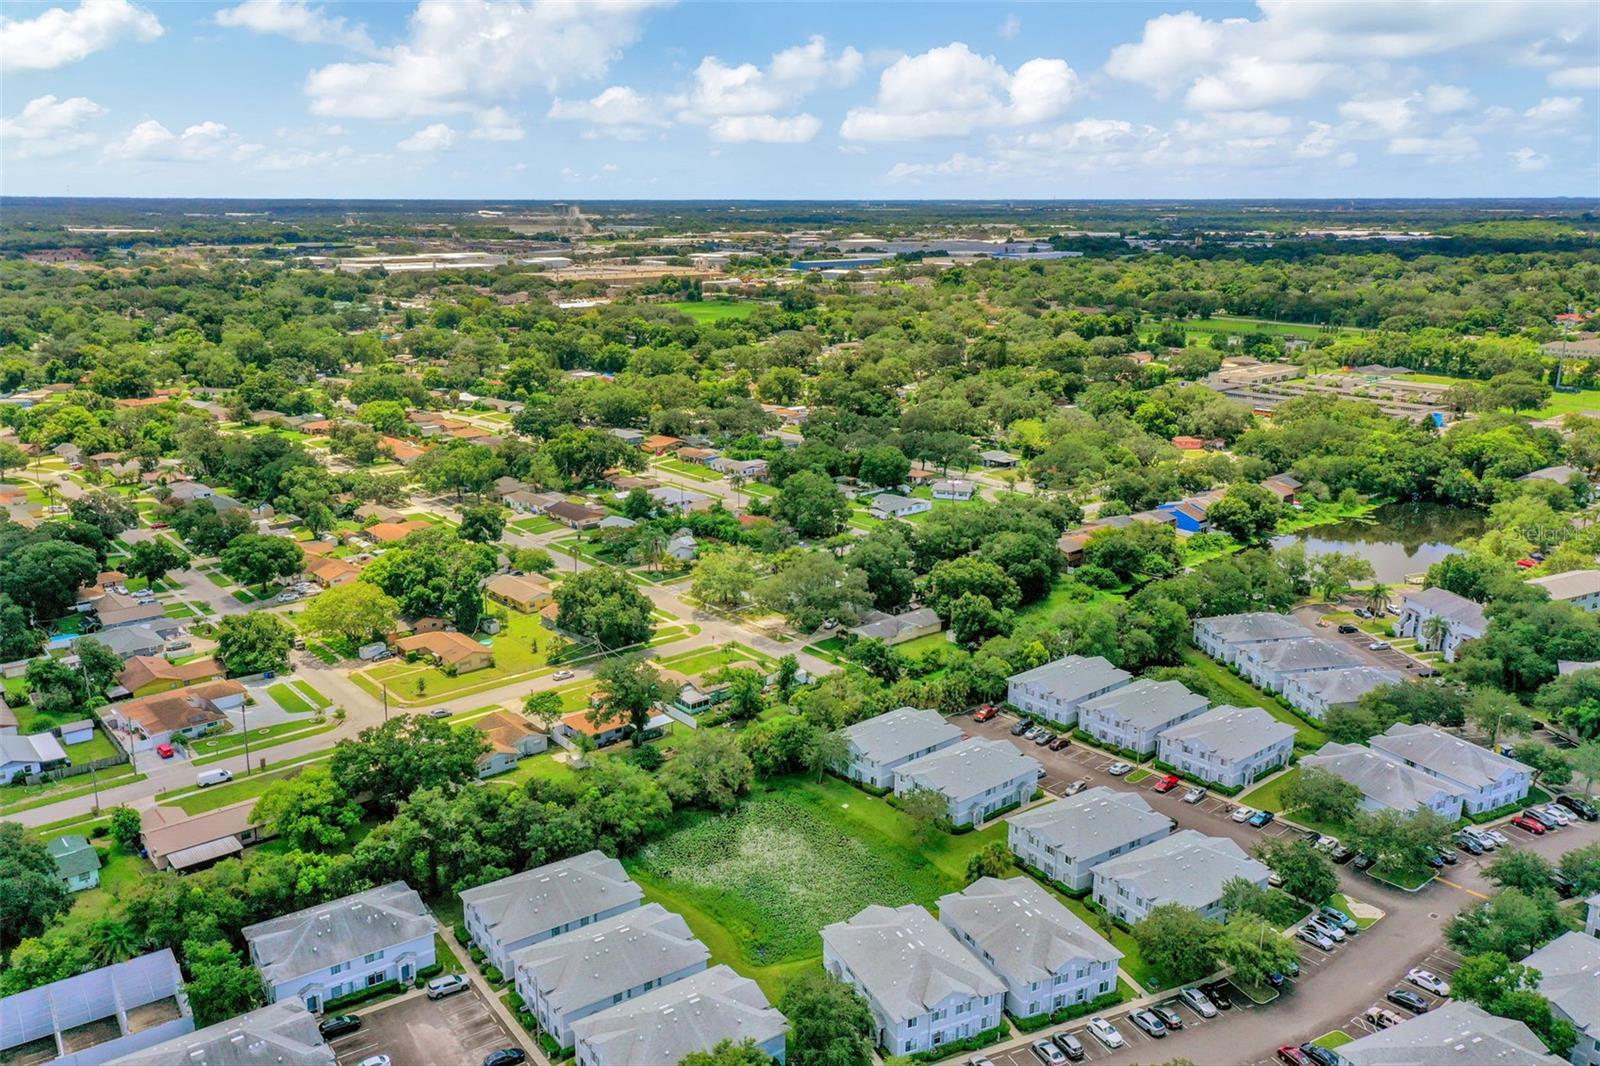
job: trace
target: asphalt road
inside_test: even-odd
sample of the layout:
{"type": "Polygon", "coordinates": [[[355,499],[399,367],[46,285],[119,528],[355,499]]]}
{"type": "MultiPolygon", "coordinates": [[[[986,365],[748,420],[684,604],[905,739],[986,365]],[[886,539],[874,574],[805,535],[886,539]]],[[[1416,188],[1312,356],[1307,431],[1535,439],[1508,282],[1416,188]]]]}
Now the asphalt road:
{"type": "MultiPolygon", "coordinates": [[[[1279,999],[1263,1007],[1238,1007],[1209,1022],[1191,1025],[1187,1021],[1184,1029],[1155,1042],[1125,1019],[1125,1008],[1107,1014],[1129,1044],[1120,1051],[1107,1050],[1085,1031],[1085,1019],[1029,1036],[1030,1041],[1062,1029],[1077,1033],[1094,1063],[1110,1066],[1185,1058],[1202,1065],[1270,1063],[1278,1046],[1310,1040],[1338,1028],[1358,1037],[1372,1030],[1361,1016],[1393,988],[1402,986],[1407,970],[1420,966],[1447,978],[1460,959],[1443,944],[1443,925],[1457,912],[1497,891],[1482,875],[1482,866],[1494,856],[1474,857],[1458,852],[1458,865],[1446,867],[1439,878],[1418,892],[1407,893],[1376,881],[1348,865],[1337,867],[1343,893],[1387,912],[1384,918],[1327,954],[1296,940],[1303,964],[1300,978],[1288,981],[1279,999]]],[[[1294,831],[1279,821],[1260,831],[1230,820],[1231,801],[1214,795],[1195,806],[1180,802],[1186,785],[1164,795],[1152,791],[1157,775],[1132,785],[1103,771],[1117,759],[1077,743],[1056,753],[1008,735],[1016,719],[1002,716],[984,724],[961,718],[960,725],[972,734],[1008,739],[1046,767],[1045,790],[1057,795],[1074,780],[1142,793],[1153,808],[1174,818],[1179,827],[1232,838],[1248,850],[1264,835],[1280,835],[1294,831]]],[[[1579,822],[1537,838],[1515,828],[1499,827],[1517,845],[1555,859],[1565,852],[1600,840],[1600,823],[1579,822]]],[[[998,1066],[1041,1066],[1024,1042],[1022,1046],[987,1055],[998,1066]]],[[[1410,1017],[1402,1008],[1388,1006],[1397,1016],[1410,1017]]]]}

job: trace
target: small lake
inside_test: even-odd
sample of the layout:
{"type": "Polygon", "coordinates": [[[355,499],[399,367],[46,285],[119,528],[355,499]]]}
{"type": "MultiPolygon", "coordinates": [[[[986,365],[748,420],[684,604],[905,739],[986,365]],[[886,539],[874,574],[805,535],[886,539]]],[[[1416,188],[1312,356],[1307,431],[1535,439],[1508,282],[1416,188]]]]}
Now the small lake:
{"type": "Polygon", "coordinates": [[[1381,507],[1364,517],[1316,527],[1274,538],[1272,547],[1282,547],[1295,543],[1303,544],[1309,557],[1336,550],[1360,556],[1372,563],[1378,582],[1394,585],[1403,583],[1407,575],[1420,573],[1444,557],[1461,551],[1452,545],[1466,538],[1481,535],[1484,530],[1484,515],[1471,509],[1431,503],[1395,503],[1381,507]]]}

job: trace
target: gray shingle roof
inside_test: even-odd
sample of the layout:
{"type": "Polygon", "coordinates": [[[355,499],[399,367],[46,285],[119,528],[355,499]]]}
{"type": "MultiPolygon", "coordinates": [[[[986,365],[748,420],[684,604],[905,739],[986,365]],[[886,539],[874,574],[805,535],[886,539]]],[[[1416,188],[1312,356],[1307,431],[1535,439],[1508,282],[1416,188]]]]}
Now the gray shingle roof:
{"type": "Polygon", "coordinates": [[[246,927],[243,932],[264,979],[270,984],[280,983],[435,932],[438,924],[417,893],[405,883],[398,881],[246,927]]]}
{"type": "Polygon", "coordinates": [[[1059,698],[1069,701],[1081,698],[1118,682],[1129,680],[1132,675],[1114,666],[1102,656],[1086,656],[1070,655],[1063,658],[1011,676],[1010,682],[1032,684],[1046,689],[1059,698]]]}
{"type": "Polygon", "coordinates": [[[824,927],[821,934],[825,944],[842,960],[882,1008],[894,1019],[920,1016],[952,995],[967,997],[1003,994],[1004,986],[978,957],[918,905],[910,904],[898,908],[870,905],[849,920],[824,927]]]}
{"type": "Polygon", "coordinates": [[[1071,858],[1091,857],[1163,829],[1170,829],[1174,823],[1172,819],[1153,810],[1141,795],[1099,786],[1045,805],[1011,815],[1006,821],[1030,831],[1071,858]]]}
{"type": "Polygon", "coordinates": [[[1481,634],[1488,625],[1482,605],[1443,588],[1432,587],[1403,594],[1402,608],[1413,604],[1433,614],[1444,618],[1456,625],[1481,634]]]}
{"type": "Polygon", "coordinates": [[[1269,873],[1266,866],[1251,858],[1231,839],[1206,836],[1193,830],[1182,830],[1168,837],[1097,865],[1094,870],[1095,875],[1126,883],[1136,888],[1140,896],[1161,903],[1177,903],[1196,908],[1203,907],[1220,898],[1223,883],[1238,876],[1254,883],[1264,883],[1269,873]]]}
{"type": "Polygon", "coordinates": [[[510,942],[643,898],[643,891],[631,881],[620,862],[595,849],[576,856],[507,877],[459,893],[464,906],[475,905],[499,942],[510,942]]]}
{"type": "Polygon", "coordinates": [[[1441,791],[1454,796],[1464,796],[1465,789],[1389,759],[1364,746],[1328,743],[1316,753],[1301,760],[1301,767],[1315,766],[1328,771],[1358,787],[1370,799],[1404,812],[1429,801],[1441,791]]]}
{"type": "Polygon", "coordinates": [[[108,1061],[105,1066],[229,1066],[333,1066],[335,1058],[318,1031],[318,1018],[307,1010],[300,998],[292,997],[236,1017],[108,1061]]]}
{"type": "Polygon", "coordinates": [[[1568,600],[1595,593],[1600,593],[1600,570],[1588,569],[1571,571],[1530,579],[1527,583],[1545,588],[1553,600],[1568,600]]]}
{"type": "Polygon", "coordinates": [[[1347,644],[1319,638],[1307,638],[1274,642],[1251,650],[1250,657],[1266,669],[1281,673],[1366,665],[1366,660],[1347,644]]]}
{"type": "Polygon", "coordinates": [[[1311,631],[1290,616],[1268,612],[1250,612],[1239,614],[1202,618],[1196,621],[1214,631],[1226,643],[1287,639],[1312,636],[1311,631]]]}
{"type": "Polygon", "coordinates": [[[1405,676],[1397,671],[1361,666],[1329,670],[1302,672],[1293,677],[1294,685],[1316,696],[1330,706],[1352,703],[1368,692],[1383,686],[1405,682],[1405,676]]]}
{"type": "Polygon", "coordinates": [[[725,1038],[737,1044],[749,1038],[760,1045],[787,1032],[787,1020],[768,1002],[754,981],[738,976],[727,965],[719,965],[573,1023],[574,1042],[581,1042],[594,1052],[596,1060],[612,1066],[653,1066],[678,1062],[694,1051],[708,1051],[725,1038]]]}
{"type": "Polygon", "coordinates": [[[1080,706],[1080,715],[1085,711],[1096,711],[1125,722],[1134,729],[1143,729],[1168,723],[1208,704],[1207,698],[1191,691],[1179,682],[1139,679],[1117,690],[1086,702],[1080,706]]]}
{"type": "Polygon", "coordinates": [[[70,878],[98,870],[101,864],[98,853],[82,835],[64,835],[48,841],[47,849],[57,868],[59,875],[63,878],[70,878]]]}
{"type": "Polygon", "coordinates": [[[586,1006],[709,959],[709,950],[694,937],[683,917],[653,903],[519,950],[511,956],[519,970],[526,971],[533,986],[539,989],[558,1013],[586,1006]]]}
{"type": "Polygon", "coordinates": [[[1224,705],[1217,707],[1163,731],[1160,735],[1163,740],[1183,742],[1213,752],[1222,759],[1232,760],[1246,758],[1296,734],[1294,727],[1279,721],[1262,708],[1224,705]]]}
{"type": "Polygon", "coordinates": [[[882,764],[893,761],[960,736],[962,730],[948,722],[938,711],[908,707],[902,707],[846,727],[842,732],[861,754],[882,764]]]}
{"type": "Polygon", "coordinates": [[[1338,1053],[1348,1066],[1566,1066],[1565,1060],[1552,1055],[1524,1023],[1490,1015],[1473,1004],[1453,1000],[1436,1009],[1340,1047],[1338,1053]]]}
{"type": "Polygon", "coordinates": [[[966,933],[989,956],[994,971],[1016,986],[1049,979],[1075,960],[1120,961],[1122,954],[1053,896],[1025,876],[1003,880],[985,876],[962,892],[940,897],[939,907],[942,920],[966,933]]]}
{"type": "Polygon", "coordinates": [[[1037,774],[1039,767],[1037,760],[1022,754],[1007,741],[974,738],[916,759],[895,769],[896,774],[912,777],[920,784],[951,797],[971,796],[1026,774],[1037,774]]]}
{"type": "Polygon", "coordinates": [[[1507,772],[1532,774],[1532,768],[1518,761],[1495,753],[1480,746],[1427,725],[1396,723],[1383,733],[1368,741],[1373,748],[1391,753],[1418,766],[1474,787],[1482,787],[1500,780],[1507,772]]]}
{"type": "Polygon", "coordinates": [[[1524,964],[1540,971],[1543,975],[1537,991],[1569,1017],[1575,1026],[1592,1038],[1600,1035],[1600,939],[1580,932],[1566,932],[1523,960],[1524,964]]]}

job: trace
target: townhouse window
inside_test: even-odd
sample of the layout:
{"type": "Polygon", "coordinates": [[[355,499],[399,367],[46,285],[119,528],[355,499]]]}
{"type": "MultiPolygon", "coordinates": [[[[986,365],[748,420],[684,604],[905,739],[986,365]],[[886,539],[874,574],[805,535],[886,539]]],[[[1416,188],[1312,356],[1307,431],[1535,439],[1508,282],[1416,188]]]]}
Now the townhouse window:
{"type": "Polygon", "coordinates": [[[379,951],[365,955],[363,960],[365,963],[369,963],[380,960],[384,958],[384,950],[379,950],[379,951]]]}
{"type": "Polygon", "coordinates": [[[916,1028],[918,1024],[919,1019],[916,1017],[912,1017],[907,1023],[907,1028],[916,1028]]]}

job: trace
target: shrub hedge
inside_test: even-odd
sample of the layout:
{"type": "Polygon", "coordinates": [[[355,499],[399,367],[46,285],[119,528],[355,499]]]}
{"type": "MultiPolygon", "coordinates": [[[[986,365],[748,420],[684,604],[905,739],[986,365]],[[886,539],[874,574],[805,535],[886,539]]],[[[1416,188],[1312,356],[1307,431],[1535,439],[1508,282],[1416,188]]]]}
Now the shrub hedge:
{"type": "Polygon", "coordinates": [[[934,1062],[964,1052],[981,1050],[1006,1038],[1009,1034],[1009,1027],[1003,1020],[1000,1025],[964,1039],[943,1044],[936,1048],[913,1054],[911,1058],[913,1062],[934,1062]]]}
{"type": "Polygon", "coordinates": [[[324,1012],[335,1012],[342,1008],[366,1002],[384,995],[398,992],[402,989],[399,980],[389,980],[347,994],[326,1000],[323,1005],[324,1012]]]}
{"type": "Polygon", "coordinates": [[[1114,990],[1093,1000],[1082,1003],[1069,1005],[1049,1013],[1043,1013],[1023,1018],[1012,1016],[1011,1021],[1021,1033],[1031,1033],[1050,1025],[1060,1024],[1081,1017],[1102,1012],[1118,1005],[1125,999],[1121,990],[1114,990]]]}

